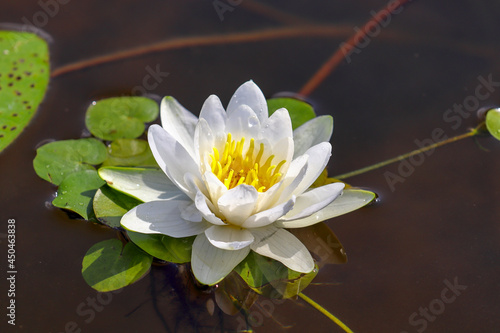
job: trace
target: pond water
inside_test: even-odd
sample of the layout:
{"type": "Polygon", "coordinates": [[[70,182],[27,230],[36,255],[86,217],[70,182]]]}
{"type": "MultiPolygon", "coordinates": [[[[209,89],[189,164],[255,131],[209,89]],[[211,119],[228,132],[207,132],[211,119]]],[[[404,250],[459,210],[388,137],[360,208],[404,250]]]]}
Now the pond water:
{"type": "MultiPolygon", "coordinates": [[[[8,219],[15,219],[17,240],[16,327],[7,324],[4,299],[8,287],[2,287],[2,332],[231,332],[241,327],[242,317],[207,311],[212,296],[183,282],[182,273],[172,266],[154,267],[148,276],[120,292],[100,295],[86,284],[81,275],[81,262],[86,250],[99,241],[116,237],[113,231],[94,224],[68,218],[66,213],[50,206],[56,188],[36,176],[31,165],[38,145],[47,141],[84,137],[84,111],[92,100],[142,91],[159,96],[172,95],[197,115],[207,95],[217,94],[225,104],[240,84],[252,78],[269,97],[278,92],[298,92],[328,57],[377,10],[388,4],[386,0],[325,1],[114,1],[21,0],[0,4],[0,22],[22,23],[28,21],[44,29],[52,37],[51,60],[53,69],[80,60],[174,38],[255,31],[302,24],[338,26],[336,33],[207,45],[200,43],[136,57],[68,73],[53,79],[45,99],[36,117],[17,141],[0,155],[2,233],[6,233],[8,219]],[[143,80],[151,70],[161,72],[156,83],[143,80]],[[214,6],[221,2],[231,7],[221,14],[214,6]]],[[[345,180],[353,185],[370,189],[381,196],[377,204],[327,222],[343,243],[350,261],[346,265],[325,266],[305,293],[341,319],[356,332],[500,332],[500,268],[500,181],[498,176],[500,143],[489,136],[461,141],[442,147],[408,165],[395,164],[345,180]],[[387,182],[387,171],[400,177],[398,182],[387,182]]],[[[328,168],[331,176],[360,168],[418,148],[418,144],[433,139],[433,132],[438,128],[449,138],[477,125],[475,110],[449,120],[447,110],[471,100],[484,80],[492,82],[490,95],[480,101],[480,106],[500,104],[500,42],[499,1],[418,1],[407,5],[348,58],[309,97],[318,114],[330,114],[334,116],[333,155],[328,168]]],[[[256,332],[341,332],[337,326],[300,300],[270,303],[259,300],[251,313],[259,322],[254,328],[256,332]]],[[[2,270],[6,267],[6,241],[1,238],[2,270]]]]}

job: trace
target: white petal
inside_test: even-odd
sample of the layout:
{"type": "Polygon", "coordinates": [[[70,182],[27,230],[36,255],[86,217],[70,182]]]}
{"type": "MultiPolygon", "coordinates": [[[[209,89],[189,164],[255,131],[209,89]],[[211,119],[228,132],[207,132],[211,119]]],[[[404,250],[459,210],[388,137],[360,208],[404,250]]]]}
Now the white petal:
{"type": "Polygon", "coordinates": [[[292,210],[282,218],[280,220],[284,221],[297,219],[306,217],[324,208],[337,198],[342,192],[345,185],[341,182],[337,182],[307,191],[301,195],[297,197],[295,204],[292,210]]]}
{"type": "Polygon", "coordinates": [[[201,110],[199,119],[205,119],[207,123],[214,133],[224,132],[227,116],[219,98],[215,95],[210,95],[204,103],[201,110]]]}
{"type": "Polygon", "coordinates": [[[303,154],[311,147],[322,142],[326,142],[330,140],[333,130],[333,118],[330,116],[319,116],[307,122],[299,127],[293,131],[294,147],[295,151],[294,154],[294,158],[303,154]]]}
{"type": "Polygon", "coordinates": [[[211,223],[217,225],[224,225],[227,224],[223,222],[220,218],[216,216],[212,210],[208,205],[208,200],[205,196],[201,191],[198,191],[195,200],[195,204],[197,208],[205,219],[206,220],[211,223]]]}
{"type": "Polygon", "coordinates": [[[253,110],[249,106],[245,105],[241,105],[230,115],[228,115],[225,131],[232,134],[233,140],[238,141],[243,137],[247,138],[247,142],[250,142],[250,138],[259,139],[261,134],[260,131],[260,121],[253,110]]]}
{"type": "Polygon", "coordinates": [[[200,172],[203,173],[210,169],[211,161],[212,161],[209,155],[214,153],[212,148],[220,146],[215,142],[225,140],[225,138],[216,139],[214,134],[205,119],[200,119],[196,127],[194,141],[195,149],[195,153],[198,157],[200,162],[200,172]]]}
{"type": "Polygon", "coordinates": [[[193,139],[195,126],[198,120],[197,117],[187,110],[174,98],[170,96],[166,96],[161,103],[161,119],[162,127],[185,148],[188,153],[194,158],[194,152],[193,139]]]}
{"type": "Polygon", "coordinates": [[[292,193],[298,196],[308,189],[319,176],[323,171],[326,166],[331,155],[331,144],[328,142],[323,142],[316,145],[307,150],[303,156],[308,156],[307,165],[307,169],[303,179],[297,187],[292,193]]]}
{"type": "Polygon", "coordinates": [[[254,237],[250,231],[236,227],[227,225],[225,226],[213,226],[204,231],[207,238],[214,246],[224,250],[239,250],[250,245],[254,241],[254,237]]]}
{"type": "Polygon", "coordinates": [[[181,199],[187,199],[184,193],[175,185],[169,179],[162,170],[151,168],[138,168],[116,167],[101,167],[98,171],[100,177],[107,182],[110,187],[134,197],[144,202],[158,200],[181,199]]]}
{"type": "Polygon", "coordinates": [[[235,250],[231,251],[219,249],[211,244],[204,233],[197,236],[193,244],[192,251],[191,266],[196,279],[203,284],[212,285],[221,281],[226,276],[248,255],[250,248],[246,247],[240,250],[235,250]]]}
{"type": "Polygon", "coordinates": [[[289,232],[283,229],[276,228],[272,233],[268,233],[274,227],[265,227],[262,232],[258,229],[250,229],[256,239],[252,245],[250,246],[252,250],[259,254],[279,261],[289,268],[295,271],[305,273],[311,272],[314,268],[314,262],[307,248],[294,236],[289,232]]]}
{"type": "Polygon", "coordinates": [[[274,225],[285,228],[299,228],[306,227],[331,218],[351,212],[364,206],[370,202],[375,198],[375,194],[373,192],[355,189],[345,189],[341,196],[340,196],[327,206],[321,210],[307,217],[300,219],[289,221],[276,221],[274,225]]]}
{"type": "Polygon", "coordinates": [[[211,225],[206,222],[188,222],[181,218],[181,211],[191,203],[190,199],[186,201],[180,200],[170,200],[168,201],[153,201],[145,203],[135,207],[124,215],[121,220],[122,226],[129,230],[141,233],[150,234],[163,234],[177,238],[190,236],[200,234],[211,225]]]}
{"type": "Polygon", "coordinates": [[[197,208],[194,202],[191,202],[190,204],[183,209],[181,209],[181,218],[187,221],[194,222],[201,222],[202,220],[202,216],[200,212],[197,208]]]}
{"type": "Polygon", "coordinates": [[[269,200],[275,204],[279,204],[283,202],[287,201],[292,197],[295,192],[296,188],[301,184],[306,174],[308,167],[307,163],[308,161],[308,155],[303,155],[298,158],[294,159],[291,163],[286,174],[282,180],[280,184],[280,191],[276,192],[274,200],[269,200]],[[279,194],[279,198],[275,198],[278,196],[279,194]]]}
{"type": "Polygon", "coordinates": [[[268,109],[266,100],[262,92],[258,86],[254,82],[250,80],[245,83],[239,87],[233,95],[229,103],[227,109],[227,113],[229,117],[237,109],[242,105],[248,105],[255,113],[261,123],[268,118],[268,109]]]}
{"type": "Polygon", "coordinates": [[[293,139],[287,137],[282,139],[278,142],[272,147],[272,152],[275,157],[274,157],[272,165],[276,165],[285,159],[285,163],[281,167],[279,172],[284,176],[287,172],[289,166],[293,159],[294,146],[293,139]]]}
{"type": "Polygon", "coordinates": [[[251,215],[254,210],[258,196],[258,193],[255,187],[243,184],[229,190],[222,196],[217,201],[220,212],[223,214],[227,222],[234,225],[240,225],[251,215]]]}
{"type": "Polygon", "coordinates": [[[244,221],[245,222],[240,225],[245,228],[257,228],[269,225],[290,211],[294,207],[295,199],[294,195],[290,200],[266,210],[262,211],[251,216],[244,221]]]}
{"type": "Polygon", "coordinates": [[[269,140],[269,142],[273,145],[281,140],[285,138],[293,138],[293,133],[291,121],[290,116],[288,112],[284,107],[275,111],[267,120],[262,123],[262,136],[269,140]]]}
{"type": "Polygon", "coordinates": [[[191,190],[186,184],[184,180],[184,175],[187,173],[191,173],[194,177],[201,178],[198,165],[193,159],[182,145],[159,125],[153,125],[149,128],[148,139],[152,153],[161,169],[165,172],[172,182],[189,196],[193,198],[195,194],[191,190]]]}
{"type": "Polygon", "coordinates": [[[215,203],[216,204],[219,198],[225,194],[228,190],[226,186],[210,171],[207,171],[203,176],[205,180],[206,187],[207,187],[211,202],[215,203]]]}

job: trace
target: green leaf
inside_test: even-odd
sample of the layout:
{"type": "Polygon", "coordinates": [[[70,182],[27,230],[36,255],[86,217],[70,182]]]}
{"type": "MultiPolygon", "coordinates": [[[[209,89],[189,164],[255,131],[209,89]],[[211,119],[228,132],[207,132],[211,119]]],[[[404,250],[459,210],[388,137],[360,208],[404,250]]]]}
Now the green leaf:
{"type": "Polygon", "coordinates": [[[87,127],[92,134],[97,137],[106,140],[114,140],[122,138],[127,138],[131,139],[136,138],[142,135],[145,129],[145,123],[153,121],[158,117],[159,111],[159,107],[157,103],[149,98],[141,97],[116,97],[101,100],[93,103],[87,110],[85,121],[87,127]]]}
{"type": "Polygon", "coordinates": [[[0,31],[0,152],[17,138],[33,117],[46,92],[50,73],[48,47],[46,41],[31,33],[11,31],[0,31]]]}
{"type": "Polygon", "coordinates": [[[175,238],[160,234],[145,234],[127,231],[127,234],[131,240],[133,242],[142,249],[156,258],[173,263],[186,263],[191,261],[191,257],[192,245],[196,236],[181,238],[175,238]]]}
{"type": "Polygon", "coordinates": [[[147,141],[138,139],[117,139],[108,146],[108,158],[103,162],[102,166],[158,166],[152,154],[147,141]]]}
{"type": "Polygon", "coordinates": [[[108,186],[103,186],[97,190],[93,200],[93,207],[96,218],[102,223],[114,229],[121,229],[120,221],[122,216],[128,211],[143,202],[112,189],[108,186]]]}
{"type": "Polygon", "coordinates": [[[295,129],[310,120],[316,117],[316,115],[311,105],[305,102],[296,99],[290,98],[273,98],[267,100],[268,107],[270,115],[280,108],[286,108],[290,115],[292,123],[292,128],[295,129]]]}
{"type": "Polygon", "coordinates": [[[489,110],[486,114],[486,126],[490,134],[498,140],[500,140],[500,109],[497,108],[489,110]]]}
{"type": "Polygon", "coordinates": [[[33,162],[34,169],[38,176],[54,184],[58,185],[69,175],[73,173],[85,170],[96,170],[93,166],[102,163],[107,157],[106,148],[102,142],[92,138],[86,139],[57,141],[49,143],[37,149],[37,154],[33,162]]]}
{"type": "Polygon", "coordinates": [[[121,241],[117,239],[112,239],[97,243],[88,250],[84,257],[82,264],[82,275],[86,282],[93,288],[101,292],[113,291],[122,288],[135,282],[145,275],[149,270],[152,263],[152,257],[130,242],[123,247],[121,241]]]}
{"type": "Polygon", "coordinates": [[[87,220],[94,215],[92,205],[93,198],[98,188],[104,185],[105,183],[99,176],[96,170],[86,170],[71,174],[63,180],[58,189],[57,197],[52,202],[54,206],[72,211],[77,213],[87,220]]]}
{"type": "Polygon", "coordinates": [[[317,267],[311,272],[306,274],[293,271],[289,269],[278,261],[259,255],[252,251],[235,269],[235,270],[252,289],[258,293],[270,298],[290,298],[299,294],[316,276],[318,271],[317,267]]]}

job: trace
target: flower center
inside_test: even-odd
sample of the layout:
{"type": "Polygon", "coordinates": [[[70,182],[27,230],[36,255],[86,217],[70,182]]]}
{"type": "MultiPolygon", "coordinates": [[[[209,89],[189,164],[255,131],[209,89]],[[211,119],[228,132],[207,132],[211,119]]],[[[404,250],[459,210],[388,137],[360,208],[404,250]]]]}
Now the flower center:
{"type": "Polygon", "coordinates": [[[278,182],[282,175],[279,171],[286,161],[283,160],[277,164],[272,164],[272,160],[274,159],[274,155],[269,156],[264,163],[260,162],[264,152],[264,143],[260,144],[258,152],[255,153],[255,143],[253,137],[250,141],[248,149],[243,153],[245,139],[244,137],[239,141],[232,140],[231,133],[228,133],[222,154],[220,154],[217,148],[213,146],[213,154],[210,154],[211,160],[211,170],[221,182],[223,182],[227,189],[231,189],[241,184],[245,184],[253,186],[260,192],[264,192],[278,182]]]}

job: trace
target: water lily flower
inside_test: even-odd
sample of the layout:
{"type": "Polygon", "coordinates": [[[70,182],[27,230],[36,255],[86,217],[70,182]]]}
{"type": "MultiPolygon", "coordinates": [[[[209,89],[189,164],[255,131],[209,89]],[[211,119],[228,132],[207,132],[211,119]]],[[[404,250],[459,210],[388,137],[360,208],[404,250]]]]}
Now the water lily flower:
{"type": "Polygon", "coordinates": [[[164,234],[176,238],[196,235],[192,248],[191,266],[195,277],[203,284],[213,285],[230,273],[251,251],[279,261],[294,271],[308,273],[314,269],[314,260],[305,246],[286,229],[308,226],[359,208],[372,200],[373,196],[354,191],[344,190],[344,184],[339,182],[311,189],[311,185],[323,171],[331,155],[330,137],[333,129],[333,119],[329,116],[317,117],[293,131],[289,112],[283,107],[269,116],[265,96],[253,81],[248,81],[237,89],[225,110],[217,96],[212,95],[204,103],[198,118],[188,111],[172,97],[164,98],[161,105],[161,126],[153,125],[149,128],[148,139],[153,155],[166,177],[156,174],[138,179],[123,177],[111,170],[100,172],[101,176],[116,188],[129,193],[146,202],[125,213],[121,220],[121,225],[131,231],[148,234],[164,234]]]}

